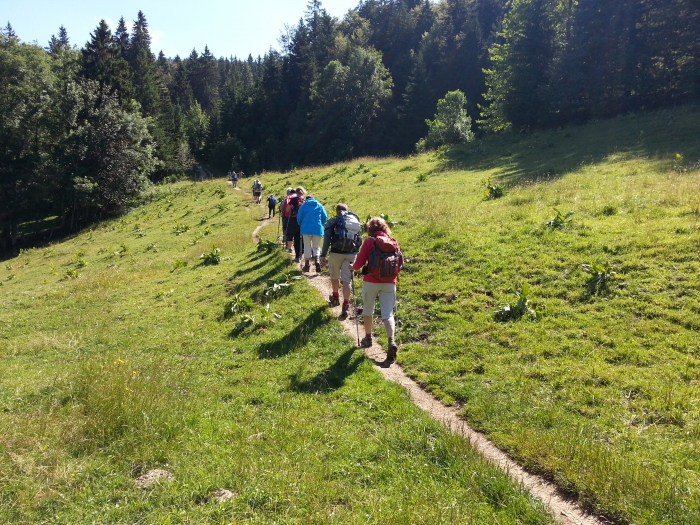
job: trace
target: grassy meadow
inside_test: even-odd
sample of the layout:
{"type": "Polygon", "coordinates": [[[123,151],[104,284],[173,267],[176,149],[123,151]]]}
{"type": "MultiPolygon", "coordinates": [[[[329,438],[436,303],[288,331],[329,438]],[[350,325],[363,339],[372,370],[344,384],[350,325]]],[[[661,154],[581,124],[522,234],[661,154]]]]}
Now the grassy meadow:
{"type": "Polygon", "coordinates": [[[397,224],[393,230],[409,260],[399,284],[400,350],[398,361],[408,374],[447,404],[459,407],[465,418],[532,471],[542,473],[574,493],[588,507],[624,524],[698,524],[700,515],[700,108],[693,106],[541,133],[490,137],[460,148],[407,158],[366,159],[266,178],[276,189],[300,181],[329,209],[340,199],[361,215],[386,213],[397,224]],[[524,282],[530,311],[518,319],[498,322],[496,313],[508,303],[515,311],[524,282]],[[487,186],[505,186],[505,196],[487,200],[487,186]],[[583,265],[591,265],[597,275],[584,272],[583,265]],[[598,276],[600,285],[586,283],[598,276]]]}
{"type": "Polygon", "coordinates": [[[338,524],[381,523],[548,524],[553,522],[543,507],[412,404],[401,387],[385,382],[334,319],[317,292],[298,278],[299,272],[280,251],[256,251],[250,233],[258,225],[263,209],[221,181],[155,187],[143,207],[50,246],[32,248],[2,262],[0,282],[0,524],[227,524],[231,523],[338,524]],[[134,480],[155,468],[170,471],[175,478],[140,490],[134,480]],[[211,496],[219,489],[228,489],[235,497],[220,503],[211,496]]]}
{"type": "MultiPolygon", "coordinates": [[[[392,523],[538,524],[552,521],[540,507],[412,405],[401,388],[384,382],[331,316],[323,301],[282,253],[256,250],[249,238],[264,211],[221,181],[155,187],[148,203],[119,218],[52,245],[25,251],[0,266],[0,523],[392,523]],[[142,491],[133,480],[152,468],[168,469],[176,478],[142,491]],[[220,505],[209,497],[218,487],[232,490],[237,497],[220,505]]],[[[572,492],[588,507],[624,524],[700,524],[700,108],[693,106],[542,133],[488,137],[466,146],[408,158],[357,159],[343,164],[262,175],[266,196],[301,183],[331,211],[339,200],[361,215],[388,213],[408,261],[399,284],[399,364],[416,380],[532,471],[541,472],[572,492]],[[495,314],[508,303],[517,312],[519,296],[522,291],[523,317],[506,320],[495,314]],[[485,197],[487,183],[505,186],[505,196],[492,200],[485,197]],[[602,284],[588,286],[583,264],[590,264],[602,284]]],[[[266,241],[277,238],[276,221],[261,232],[266,241]]]]}

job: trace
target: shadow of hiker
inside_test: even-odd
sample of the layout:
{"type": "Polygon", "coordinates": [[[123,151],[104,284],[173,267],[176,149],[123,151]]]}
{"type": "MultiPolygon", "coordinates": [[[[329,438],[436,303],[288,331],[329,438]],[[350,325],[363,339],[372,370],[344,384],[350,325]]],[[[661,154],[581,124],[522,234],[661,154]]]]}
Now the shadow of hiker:
{"type": "Polygon", "coordinates": [[[323,393],[339,389],[344,385],[346,379],[354,373],[360,364],[365,359],[363,352],[358,352],[354,360],[352,357],[356,350],[355,348],[350,348],[341,355],[330,367],[323,370],[313,377],[305,381],[300,381],[297,374],[290,375],[290,390],[301,393],[323,393]]]}
{"type": "Polygon", "coordinates": [[[311,313],[297,326],[282,338],[272,342],[262,344],[258,350],[258,355],[260,359],[265,359],[281,357],[300,347],[305,345],[316,330],[320,327],[330,322],[332,318],[326,305],[318,308],[311,313]]]}

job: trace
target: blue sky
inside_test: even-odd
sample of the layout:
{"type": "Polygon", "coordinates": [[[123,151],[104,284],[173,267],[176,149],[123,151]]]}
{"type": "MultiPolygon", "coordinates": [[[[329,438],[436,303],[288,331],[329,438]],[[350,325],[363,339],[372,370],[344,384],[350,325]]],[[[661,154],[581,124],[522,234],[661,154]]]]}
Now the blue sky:
{"type": "MultiPolygon", "coordinates": [[[[279,49],[278,41],[286,24],[295,25],[306,10],[307,0],[119,0],[0,0],[0,26],[4,27],[8,20],[22,42],[35,42],[45,47],[52,34],[57,34],[61,25],[66,27],[71,44],[81,47],[87,42],[100,19],[105,19],[113,32],[121,15],[129,24],[136,19],[138,11],[142,10],[146,16],[153,41],[152,51],[157,54],[161,49],[167,57],[188,56],[194,47],[201,53],[206,44],[215,56],[247,58],[248,54],[262,55],[271,48],[279,49]]],[[[342,18],[347,11],[359,5],[359,0],[322,0],[323,7],[333,16],[342,18]]]]}

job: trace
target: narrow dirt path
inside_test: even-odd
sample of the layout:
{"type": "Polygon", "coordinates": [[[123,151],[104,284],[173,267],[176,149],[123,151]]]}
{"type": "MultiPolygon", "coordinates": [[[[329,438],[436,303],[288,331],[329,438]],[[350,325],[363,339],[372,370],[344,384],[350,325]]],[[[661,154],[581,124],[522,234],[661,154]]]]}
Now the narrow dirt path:
{"type": "Polygon", "coordinates": [[[237,187],[239,186],[233,187],[233,182],[230,180],[228,180],[227,183],[232,186],[233,189],[237,191],[241,191],[241,188],[237,187]]]}
{"type": "MultiPolygon", "coordinates": [[[[445,406],[406,375],[396,363],[385,364],[386,353],[375,341],[371,348],[365,349],[365,353],[375,364],[376,369],[387,379],[401,385],[406,389],[414,403],[453,432],[469,441],[474,448],[487,460],[501,469],[515,481],[547,505],[557,522],[566,525],[606,525],[612,522],[589,514],[555,485],[542,477],[528,473],[505,453],[499,449],[482,434],[471,428],[468,423],[459,417],[456,408],[445,406]]],[[[305,274],[310,284],[316,288],[324,299],[328,298],[332,291],[329,276],[325,273],[317,274],[312,272],[305,274]]],[[[356,341],[358,330],[363,337],[362,322],[356,325],[354,316],[340,321],[346,333],[356,341]]],[[[252,233],[253,243],[259,243],[259,231],[272,221],[266,218],[252,233]]],[[[340,315],[340,306],[333,308],[335,315],[340,315]]]]}

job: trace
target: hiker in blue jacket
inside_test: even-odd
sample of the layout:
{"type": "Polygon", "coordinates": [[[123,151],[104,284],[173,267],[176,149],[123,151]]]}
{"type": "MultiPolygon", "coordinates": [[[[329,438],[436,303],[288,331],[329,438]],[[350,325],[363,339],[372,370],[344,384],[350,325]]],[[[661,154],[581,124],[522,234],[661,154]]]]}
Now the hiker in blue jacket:
{"type": "MultiPolygon", "coordinates": [[[[328,216],[326,211],[322,205],[312,196],[308,196],[304,203],[300,206],[297,215],[297,219],[303,240],[304,264],[302,271],[307,272],[310,270],[310,261],[313,256],[316,273],[321,272],[320,257],[320,252],[324,234],[324,225],[328,216]]],[[[304,189],[299,187],[296,192],[299,193],[299,189],[304,189]]]]}
{"type": "Polygon", "coordinates": [[[275,216],[277,202],[278,202],[275,196],[271,194],[268,198],[267,200],[268,206],[268,219],[275,216]]]}

